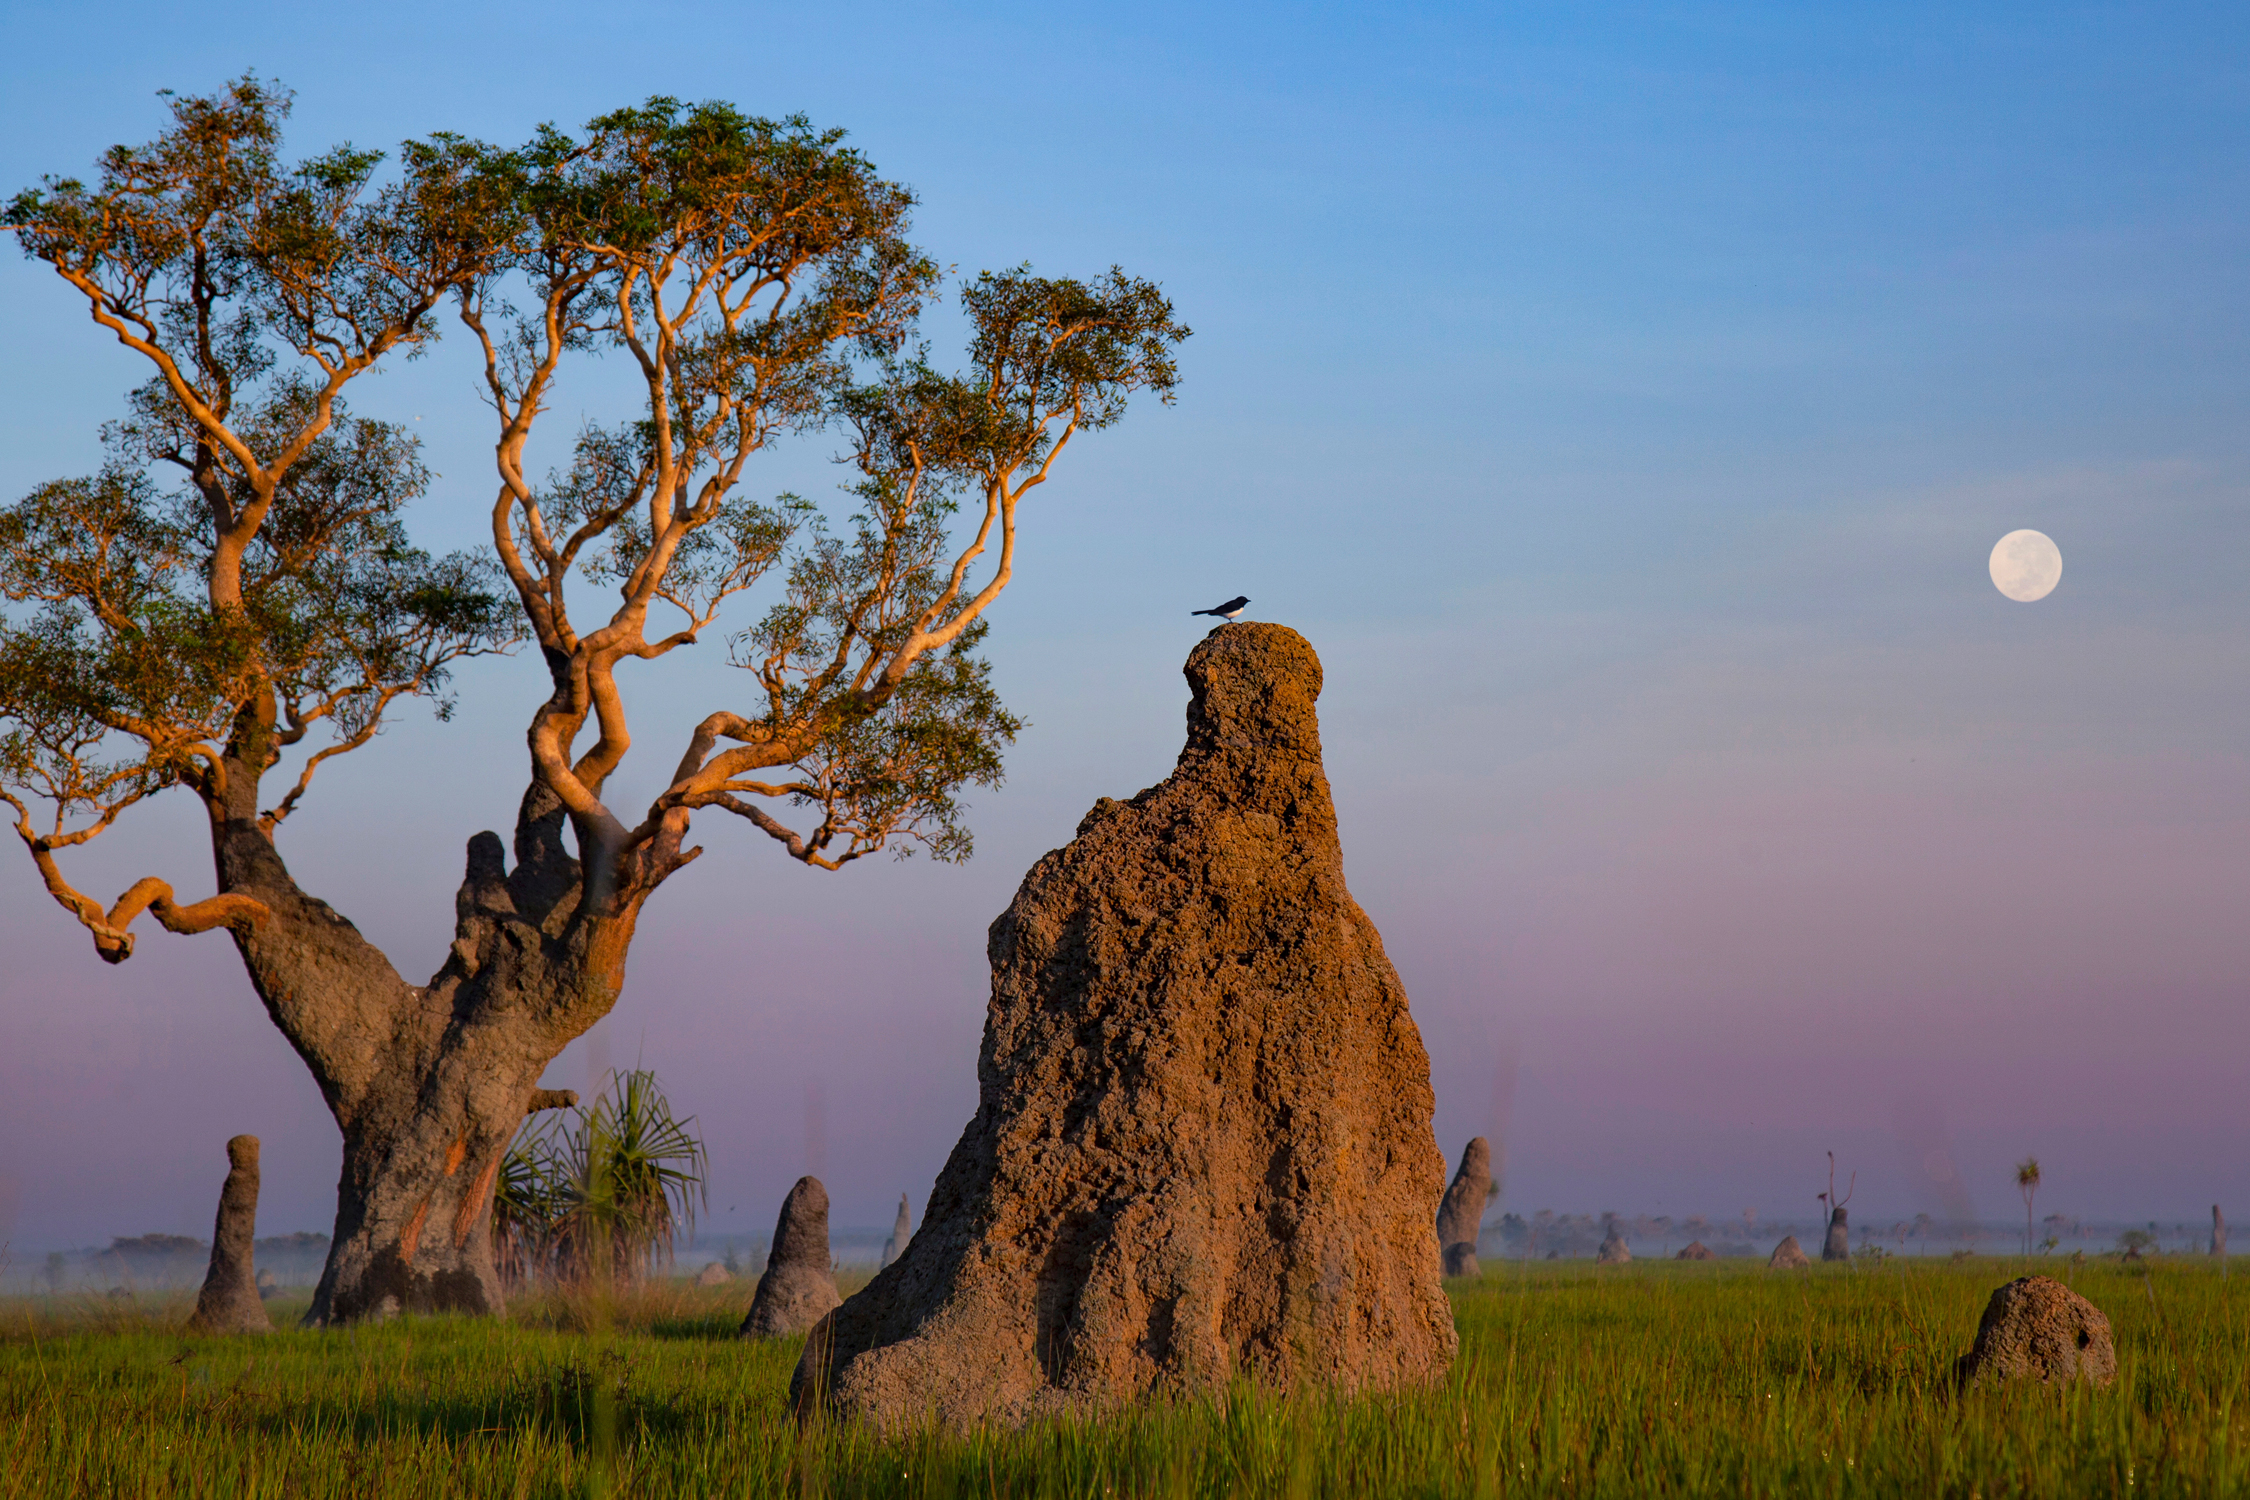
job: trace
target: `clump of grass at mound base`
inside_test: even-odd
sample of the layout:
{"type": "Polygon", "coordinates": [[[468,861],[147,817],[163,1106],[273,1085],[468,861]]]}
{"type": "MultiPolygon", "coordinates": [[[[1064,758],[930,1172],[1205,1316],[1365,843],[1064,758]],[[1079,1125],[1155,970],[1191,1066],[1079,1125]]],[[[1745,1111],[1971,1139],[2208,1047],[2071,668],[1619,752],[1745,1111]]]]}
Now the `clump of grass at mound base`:
{"type": "MultiPolygon", "coordinates": [[[[1008,1433],[880,1439],[861,1429],[798,1429],[783,1408],[798,1341],[746,1345],[732,1338],[750,1289],[660,1282],[597,1299],[558,1293],[525,1298],[507,1321],[428,1319],[340,1331],[207,1340],[182,1331],[189,1303],[22,1302],[0,1307],[0,1494],[180,1496],[1260,1496],[1693,1495],[2218,1496],[2250,1493],[2250,1285],[2224,1280],[2209,1263],[2089,1264],[2068,1273],[2114,1324],[2121,1376],[2109,1393],[1997,1389],[1951,1399],[1947,1377],[1993,1287],[2026,1270],[2065,1273],[2062,1263],[1990,1260],[1774,1274],[1744,1263],[1499,1266],[1451,1286],[1464,1343],[1451,1380],[1437,1391],[1357,1398],[1237,1391],[1096,1421],[1059,1421],[1008,1433]]],[[[277,1325],[303,1310],[277,1301],[277,1325]]]]}

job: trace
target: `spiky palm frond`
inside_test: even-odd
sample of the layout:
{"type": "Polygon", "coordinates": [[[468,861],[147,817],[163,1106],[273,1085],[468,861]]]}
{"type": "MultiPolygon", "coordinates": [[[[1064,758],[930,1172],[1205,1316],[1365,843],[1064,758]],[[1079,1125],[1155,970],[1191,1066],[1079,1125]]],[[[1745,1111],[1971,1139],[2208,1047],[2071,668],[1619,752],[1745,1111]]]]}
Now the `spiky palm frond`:
{"type": "Polygon", "coordinates": [[[566,1169],[555,1224],[555,1258],[559,1271],[583,1277],[631,1280],[671,1258],[676,1226],[692,1232],[697,1205],[705,1202],[706,1153],[693,1129],[694,1117],[676,1118],[652,1071],[612,1072],[609,1088],[561,1131],[561,1158],[566,1169]]]}
{"type": "Polygon", "coordinates": [[[501,1163],[495,1186],[491,1225],[496,1266],[505,1286],[518,1287],[546,1268],[550,1257],[559,1204],[558,1186],[565,1174],[552,1144],[549,1122],[527,1120],[501,1163]]]}

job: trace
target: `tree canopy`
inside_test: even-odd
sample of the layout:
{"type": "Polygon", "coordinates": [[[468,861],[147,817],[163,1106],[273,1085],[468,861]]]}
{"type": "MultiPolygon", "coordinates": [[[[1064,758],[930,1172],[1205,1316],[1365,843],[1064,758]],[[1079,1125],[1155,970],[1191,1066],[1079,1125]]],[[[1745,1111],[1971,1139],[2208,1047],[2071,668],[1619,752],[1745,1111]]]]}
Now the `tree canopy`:
{"type": "Polygon", "coordinates": [[[972,336],[965,371],[943,373],[914,329],[943,278],[906,236],[914,199],[827,129],[662,97],[505,148],[438,133],[387,155],[343,145],[291,164],[280,153],[289,92],[249,75],[214,95],[174,101],[172,128],[151,144],[106,152],[94,182],[51,178],[8,204],[7,224],[155,374],[104,430],[106,462],[96,475],[53,482],[0,511],[0,589],[21,606],[0,624],[0,789],[49,889],[119,962],[141,909],[179,932],[259,920],[253,895],[180,906],[154,877],[106,909],[68,884],[54,856],[102,832],[133,803],[174,784],[271,837],[329,758],[369,744],[399,699],[429,697],[445,713],[450,670],[465,658],[535,641],[552,687],[527,730],[538,804],[572,823],[577,855],[528,849],[554,871],[583,874],[593,906],[633,905],[695,852],[679,847],[690,813],[710,807],[744,818],[804,863],[833,868],[885,849],[959,859],[971,848],[958,794],[996,779],[1018,723],[990,685],[983,614],[1013,576],[1017,508],[1079,432],[1115,423],[1136,390],[1171,400],[1181,328],[1158,288],[1117,271],[1087,281],[988,271],[960,288],[972,336]],[[490,554],[434,557],[410,544],[403,513],[431,484],[411,434],[350,409],[345,387],[384,360],[426,352],[450,312],[472,339],[497,425],[490,554]],[[611,810],[603,791],[631,743],[618,670],[704,640],[729,604],[764,583],[770,602],[723,636],[742,683],[682,736],[674,778],[638,816],[611,810]],[[644,389],[637,409],[574,433],[567,465],[533,474],[530,440],[575,360],[625,357],[644,389]],[[782,437],[827,428],[843,434],[851,513],[746,486],[747,464],[782,437]],[[295,777],[261,804],[259,779],[301,746],[295,777]]]}
{"type": "Polygon", "coordinates": [[[53,856],[104,832],[127,807],[170,785],[192,786],[215,809],[242,801],[268,835],[299,803],[322,761],[367,744],[399,697],[443,697],[454,662],[511,645],[522,634],[489,561],[465,553],[436,559],[408,543],[402,513],[430,481],[413,439],[394,425],[352,415],[343,388],[393,352],[416,353],[434,336],[445,296],[492,271],[509,212],[437,151],[393,183],[376,185],[377,154],[341,147],[288,168],[276,156],[288,93],[246,77],[218,96],[176,101],[173,130],[149,146],[108,151],[94,185],[58,178],[15,196],[5,215],[27,254],[48,263],[85,298],[94,320],[156,368],[103,433],[107,462],[97,475],[48,483],[0,513],[0,591],[33,610],[0,623],[0,790],[50,892],[89,928],[102,957],[117,963],[133,951],[128,925],[145,908],[177,932],[256,919],[255,902],[224,895],[182,909],[162,879],[141,880],[109,909],[69,886],[53,856]],[[281,798],[257,810],[257,779],[318,729],[326,733],[281,798]]]}

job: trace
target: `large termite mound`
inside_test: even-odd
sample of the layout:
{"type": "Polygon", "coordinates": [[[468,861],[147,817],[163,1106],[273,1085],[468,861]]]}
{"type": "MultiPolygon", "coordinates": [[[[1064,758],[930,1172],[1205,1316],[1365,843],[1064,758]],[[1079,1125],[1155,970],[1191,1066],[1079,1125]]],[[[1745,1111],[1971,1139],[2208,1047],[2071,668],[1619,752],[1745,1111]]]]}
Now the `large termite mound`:
{"type": "Polygon", "coordinates": [[[1350,1389],[1434,1382],[1448,1369],[1457,1340],[1440,1281],[1435,1218],[1444,1181],[1426,1053],[1376,929],[1348,894],[1314,711],[1322,670],[1308,643],[1284,626],[1238,623],[1217,628],[1189,656],[1188,740],[1172,777],[1126,802],[1099,801],[1070,844],[1038,862],[988,934],[993,986],[979,1062],[980,1101],[901,1257],[815,1331],[792,1386],[797,1405],[888,1425],[1001,1423],[1218,1384],[1237,1374],[1274,1385],[1316,1381],[1350,1389]]]}

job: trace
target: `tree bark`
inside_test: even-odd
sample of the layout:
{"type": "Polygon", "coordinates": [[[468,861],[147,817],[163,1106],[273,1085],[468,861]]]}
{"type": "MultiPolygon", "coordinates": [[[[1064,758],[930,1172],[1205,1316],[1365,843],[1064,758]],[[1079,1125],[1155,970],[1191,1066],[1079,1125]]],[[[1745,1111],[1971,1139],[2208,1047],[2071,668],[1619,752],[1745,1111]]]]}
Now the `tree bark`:
{"type": "Polygon", "coordinates": [[[297,886],[255,814],[255,772],[228,777],[244,794],[208,799],[220,890],[253,896],[270,910],[268,920],[235,933],[238,950],[269,1015],[311,1070],[343,1136],[343,1162],[332,1247],[306,1322],[319,1326],[411,1312],[500,1312],[505,1302],[491,1253],[489,1212],[498,1169],[537,1091],[544,1107],[564,1098],[536,1087],[546,1066],[615,1004],[642,891],[611,896],[601,911],[582,901],[581,866],[562,844],[563,813],[551,793],[535,781],[519,808],[513,871],[497,834],[472,837],[456,902],[456,937],[445,963],[426,985],[411,985],[341,914],[297,886]]]}

